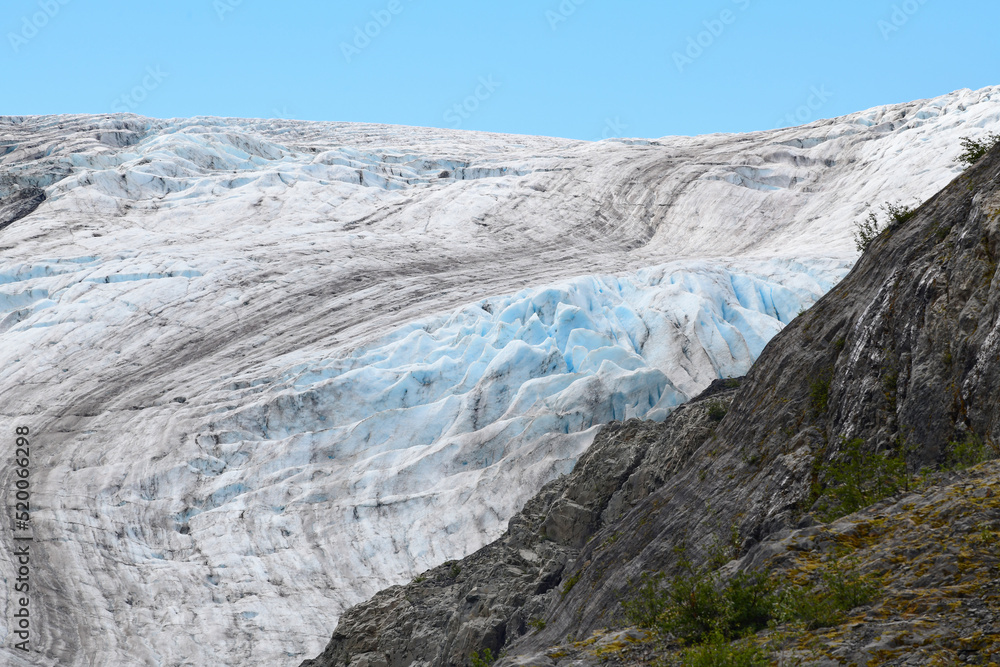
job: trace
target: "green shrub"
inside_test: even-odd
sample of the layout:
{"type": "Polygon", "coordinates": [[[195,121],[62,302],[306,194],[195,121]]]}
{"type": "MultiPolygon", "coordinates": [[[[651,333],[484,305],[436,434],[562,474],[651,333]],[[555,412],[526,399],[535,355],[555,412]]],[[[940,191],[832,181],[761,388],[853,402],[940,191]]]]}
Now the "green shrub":
{"type": "Polygon", "coordinates": [[[868,604],[875,599],[880,589],[880,583],[879,579],[871,575],[862,574],[860,570],[856,559],[841,559],[832,561],[821,575],[830,597],[839,608],[846,611],[868,604]]]}
{"type": "Polygon", "coordinates": [[[725,597],[713,574],[703,569],[697,570],[687,565],[687,571],[674,577],[671,586],[667,591],[668,603],[665,610],[658,619],[657,629],[664,633],[671,633],[678,637],[697,642],[712,632],[726,630],[729,626],[725,604],[725,597]]]}
{"type": "Polygon", "coordinates": [[[814,414],[818,416],[823,414],[827,411],[831,381],[831,371],[826,371],[810,383],[810,404],[814,414]]]}
{"type": "Polygon", "coordinates": [[[657,573],[643,573],[639,584],[633,591],[631,598],[623,601],[622,606],[625,617],[630,623],[640,628],[649,629],[655,628],[660,617],[669,606],[669,597],[662,586],[663,572],[657,573]]]}
{"type": "Polygon", "coordinates": [[[875,212],[869,212],[868,216],[861,221],[855,223],[855,229],[854,238],[857,250],[862,253],[866,251],[872,241],[884,231],[884,226],[879,220],[875,212]]]}
{"type": "Polygon", "coordinates": [[[669,586],[663,587],[663,573],[645,575],[630,600],[623,602],[626,619],[636,626],[654,630],[661,634],[670,634],[693,643],[701,642],[714,634],[730,639],[763,629],[775,615],[776,603],[775,585],[766,572],[738,573],[726,582],[721,582],[717,575],[704,568],[695,569],[688,560],[683,560],[682,572],[674,577],[669,586]]]}
{"type": "Polygon", "coordinates": [[[681,659],[681,665],[688,667],[767,667],[770,663],[764,650],[748,640],[737,643],[730,643],[721,633],[714,633],[700,645],[684,650],[681,659]]]}
{"type": "Polygon", "coordinates": [[[880,207],[884,212],[887,218],[883,223],[875,212],[871,210],[862,221],[855,223],[855,231],[854,236],[856,247],[859,252],[865,252],[873,240],[893,223],[903,223],[910,219],[916,214],[916,210],[898,201],[895,203],[885,202],[880,207]]]}
{"type": "Polygon", "coordinates": [[[797,587],[790,587],[782,591],[779,606],[780,610],[779,617],[782,622],[797,622],[802,624],[806,629],[811,630],[839,625],[844,619],[844,612],[836,606],[835,602],[830,596],[822,595],[812,583],[797,587]]]}
{"type": "Polygon", "coordinates": [[[837,458],[820,468],[820,477],[828,483],[820,498],[826,498],[826,519],[832,520],[859,510],[908,487],[908,477],[905,461],[901,456],[890,457],[877,453],[863,451],[864,439],[857,438],[849,441],[841,437],[842,448],[837,458]]]}
{"type": "Polygon", "coordinates": [[[975,433],[969,432],[963,442],[949,442],[945,452],[945,468],[952,470],[963,470],[974,466],[997,457],[998,453],[994,448],[988,445],[975,433]]]}
{"type": "Polygon", "coordinates": [[[711,421],[717,422],[722,420],[728,412],[726,405],[721,401],[714,401],[709,404],[708,416],[711,421]]]}
{"type": "Polygon", "coordinates": [[[545,628],[547,624],[543,618],[537,617],[533,617],[528,620],[528,624],[536,633],[539,632],[545,628]]]}
{"type": "Polygon", "coordinates": [[[887,202],[882,205],[882,209],[886,212],[891,220],[897,223],[903,223],[915,216],[916,212],[915,208],[902,204],[898,199],[895,204],[887,202]]]}
{"type": "Polygon", "coordinates": [[[968,168],[974,165],[990,150],[1000,142],[1000,135],[991,132],[983,140],[975,140],[969,137],[965,137],[961,139],[961,145],[963,152],[958,156],[957,160],[968,168]]]}
{"type": "Polygon", "coordinates": [[[766,627],[775,614],[776,586],[767,573],[763,572],[748,573],[740,572],[728,581],[723,595],[726,606],[726,619],[731,635],[740,635],[749,631],[755,632],[766,627]]]}
{"type": "Polygon", "coordinates": [[[470,657],[471,667],[489,667],[495,660],[493,655],[491,649],[487,648],[483,650],[481,657],[478,652],[473,652],[470,657]]]}
{"type": "Polygon", "coordinates": [[[811,583],[800,586],[791,586],[783,590],[779,596],[777,617],[783,622],[793,621],[801,623],[809,630],[840,625],[846,620],[846,612],[875,600],[880,588],[881,580],[870,575],[864,575],[859,571],[856,561],[848,560],[844,565],[834,561],[821,574],[821,585],[811,583]]]}
{"type": "Polygon", "coordinates": [[[563,584],[561,591],[561,597],[564,598],[573,588],[578,582],[582,575],[582,571],[580,571],[567,578],[563,584]]]}

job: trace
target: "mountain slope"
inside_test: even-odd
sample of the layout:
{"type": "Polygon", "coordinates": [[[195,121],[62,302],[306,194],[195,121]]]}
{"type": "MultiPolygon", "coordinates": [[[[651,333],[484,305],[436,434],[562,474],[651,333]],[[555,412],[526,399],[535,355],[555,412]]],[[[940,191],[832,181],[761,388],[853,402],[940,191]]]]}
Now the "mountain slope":
{"type": "MultiPolygon", "coordinates": [[[[765,539],[795,524],[812,506],[811,488],[821,464],[838,456],[845,438],[863,438],[866,450],[901,453],[912,471],[944,462],[947,443],[975,437],[995,450],[1000,434],[1000,270],[1000,147],[922,206],[911,220],[895,224],[875,241],[847,278],[771,341],[738,389],[726,389],[679,409],[662,424],[634,422],[606,426],[571,475],[549,485],[512,521],[504,538],[461,562],[429,572],[427,581],[387,590],[344,616],[325,652],[309,664],[462,665],[473,651],[506,649],[505,664],[578,664],[579,654],[549,648],[622,622],[619,604],[645,572],[676,572],[678,547],[686,547],[698,563],[736,528],[745,564],[779,552],[794,540],[775,545],[765,539]],[[422,633],[433,626],[439,635],[430,643],[422,633]],[[712,414],[726,413],[715,426],[712,414]]],[[[851,649],[871,657],[890,646],[857,644],[851,649]]],[[[928,579],[921,586],[945,585],[928,579]]],[[[944,634],[962,631],[942,626],[944,634]]]]}
{"type": "MultiPolygon", "coordinates": [[[[716,377],[744,373],[768,339],[839,280],[854,261],[850,224],[875,202],[925,198],[954,176],[958,137],[980,133],[1000,119],[1000,97],[990,89],[876,109],[799,128],[749,134],[598,143],[366,125],[225,119],[164,120],[75,116],[0,119],[0,383],[4,428],[29,425],[36,451],[32,464],[38,656],[62,664],[242,664],[294,660],[319,652],[344,609],[431,566],[469,553],[502,533],[506,520],[546,482],[571,468],[603,420],[641,416],[661,418],[716,377]]],[[[4,577],[13,572],[8,548],[0,558],[4,577]]]]}
{"type": "Polygon", "coordinates": [[[1000,288],[996,259],[1000,243],[1000,151],[994,150],[986,159],[922,206],[913,220],[895,226],[876,241],[843,282],[774,339],[751,370],[711,443],[685,472],[647,498],[615,527],[635,537],[599,550],[600,533],[579,556],[591,564],[580,572],[580,594],[570,594],[552,613],[552,624],[542,634],[594,629],[602,612],[613,607],[628,578],[644,570],[669,569],[675,561],[671,551],[686,532],[702,547],[734,523],[750,542],[787,525],[806,510],[815,458],[826,462],[838,452],[841,437],[864,438],[869,449],[891,451],[902,448],[912,469],[941,462],[948,441],[962,441],[970,432],[991,443],[1000,440],[1000,398],[996,391],[1000,362],[1000,288]],[[827,400],[814,400],[816,395],[829,378],[827,400]],[[614,563],[613,576],[596,576],[614,563]]]}

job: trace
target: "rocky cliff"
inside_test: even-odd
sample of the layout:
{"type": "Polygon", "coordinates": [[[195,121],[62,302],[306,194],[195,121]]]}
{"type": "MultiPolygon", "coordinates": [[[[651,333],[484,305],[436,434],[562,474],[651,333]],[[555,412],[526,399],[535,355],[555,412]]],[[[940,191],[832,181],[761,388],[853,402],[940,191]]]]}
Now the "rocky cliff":
{"type": "Polygon", "coordinates": [[[903,458],[910,472],[944,463],[948,443],[975,440],[990,450],[1000,439],[1000,279],[1000,151],[996,149],[903,221],[897,222],[875,240],[845,280],[772,340],[739,388],[716,387],[660,424],[630,422],[606,426],[571,475],[551,483],[514,518],[505,537],[461,561],[440,566],[407,586],[389,589],[344,615],[325,653],[304,665],[465,665],[474,651],[505,652],[504,664],[556,664],[550,648],[606,628],[623,626],[620,601],[630,595],[643,572],[676,572],[678,547],[685,546],[696,562],[735,534],[741,563],[762,562],[760,555],[797,525],[810,526],[824,464],[836,458],[848,439],[862,439],[864,450],[903,458]]]}

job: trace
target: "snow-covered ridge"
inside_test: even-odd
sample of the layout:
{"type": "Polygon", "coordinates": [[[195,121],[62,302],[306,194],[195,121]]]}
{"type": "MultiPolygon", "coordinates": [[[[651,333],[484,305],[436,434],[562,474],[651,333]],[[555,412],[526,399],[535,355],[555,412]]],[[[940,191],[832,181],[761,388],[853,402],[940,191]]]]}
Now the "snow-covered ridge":
{"type": "MultiPolygon", "coordinates": [[[[0,222],[0,384],[4,429],[16,422],[33,428],[35,503],[37,644],[51,664],[292,664],[321,650],[344,607],[489,541],[538,486],[570,467],[601,421],[632,416],[658,417],[717,377],[743,373],[778,329],[832,286],[855,260],[850,225],[874,203],[923,200],[958,173],[959,137],[984,133],[1000,120],[1000,90],[969,91],[767,133],[597,143],[386,126],[206,118],[178,120],[76,116],[0,119],[0,198],[41,187],[46,199],[28,217],[0,222]]],[[[0,563],[6,577],[12,566],[6,549],[0,563]]]]}

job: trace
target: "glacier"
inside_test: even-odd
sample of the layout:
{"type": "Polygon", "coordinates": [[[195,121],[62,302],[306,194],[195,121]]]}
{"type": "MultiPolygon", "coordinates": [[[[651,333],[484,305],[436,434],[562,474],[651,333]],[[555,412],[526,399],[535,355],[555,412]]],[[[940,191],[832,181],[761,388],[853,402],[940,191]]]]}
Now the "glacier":
{"type": "MultiPolygon", "coordinates": [[[[718,378],[742,375],[774,334],[838,282],[856,261],[851,224],[882,201],[920,202],[957,175],[958,138],[983,134],[1000,121],[1000,89],[992,88],[870,110],[801,127],[745,134],[595,142],[360,124],[205,118],[162,120],[128,116],[0,117],[0,419],[4,434],[29,425],[33,444],[33,654],[12,651],[9,625],[0,626],[0,653],[12,664],[79,665],[292,664],[320,652],[345,608],[433,566],[470,553],[503,532],[508,518],[546,482],[570,470],[602,422],[635,417],[658,419],[718,378]]],[[[0,565],[7,583],[15,570],[8,530],[0,565]]],[[[8,470],[1,487],[10,506],[12,479],[8,470]]]]}

